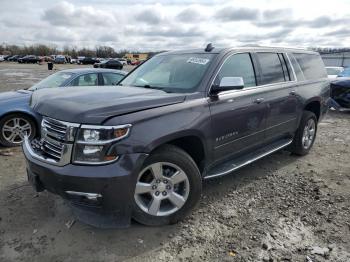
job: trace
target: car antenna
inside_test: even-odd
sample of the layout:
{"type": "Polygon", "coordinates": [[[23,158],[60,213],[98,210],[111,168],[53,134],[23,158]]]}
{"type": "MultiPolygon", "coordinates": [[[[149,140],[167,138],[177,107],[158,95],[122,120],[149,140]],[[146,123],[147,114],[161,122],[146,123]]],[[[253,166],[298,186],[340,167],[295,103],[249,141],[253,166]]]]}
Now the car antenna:
{"type": "Polygon", "coordinates": [[[211,52],[214,48],[212,44],[213,43],[210,43],[206,46],[205,51],[206,52],[211,52]]]}

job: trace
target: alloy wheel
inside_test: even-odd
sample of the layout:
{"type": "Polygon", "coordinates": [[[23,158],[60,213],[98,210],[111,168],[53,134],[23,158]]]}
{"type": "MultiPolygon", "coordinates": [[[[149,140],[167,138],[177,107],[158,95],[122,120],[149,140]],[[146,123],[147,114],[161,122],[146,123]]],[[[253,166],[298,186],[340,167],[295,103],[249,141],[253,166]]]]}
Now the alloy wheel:
{"type": "Polygon", "coordinates": [[[2,128],[2,135],[4,139],[10,143],[15,144],[19,144],[23,142],[25,136],[30,136],[32,132],[32,128],[31,125],[28,120],[25,119],[20,117],[16,117],[10,119],[5,122],[2,128]]]}
{"type": "Polygon", "coordinates": [[[134,197],[137,206],[147,214],[155,216],[167,216],[176,212],[185,204],[189,194],[190,186],[188,177],[184,171],[181,168],[174,164],[166,162],[157,162],[145,167],[140,173],[136,185],[134,197]]]}
{"type": "Polygon", "coordinates": [[[305,149],[309,149],[313,142],[315,137],[316,128],[316,124],[314,118],[313,120],[312,118],[308,120],[307,123],[304,128],[303,132],[302,141],[302,145],[304,148],[305,149]]]}

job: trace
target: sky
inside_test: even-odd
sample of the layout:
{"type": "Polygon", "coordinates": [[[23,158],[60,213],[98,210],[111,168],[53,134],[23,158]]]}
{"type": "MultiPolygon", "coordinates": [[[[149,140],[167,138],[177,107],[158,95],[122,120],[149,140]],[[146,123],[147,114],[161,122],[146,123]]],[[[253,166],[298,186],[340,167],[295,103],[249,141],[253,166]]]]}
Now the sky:
{"type": "Polygon", "coordinates": [[[309,0],[248,0],[244,1],[232,0],[171,0],[167,1],[141,0],[69,0],[65,1],[35,0],[0,0],[0,43],[24,45],[41,44],[55,45],[59,48],[66,46],[71,46],[92,48],[98,45],[110,46],[118,50],[125,49],[139,51],[156,51],[203,47],[210,42],[217,47],[253,45],[297,47],[348,47],[350,42],[350,0],[317,1],[309,0]]]}

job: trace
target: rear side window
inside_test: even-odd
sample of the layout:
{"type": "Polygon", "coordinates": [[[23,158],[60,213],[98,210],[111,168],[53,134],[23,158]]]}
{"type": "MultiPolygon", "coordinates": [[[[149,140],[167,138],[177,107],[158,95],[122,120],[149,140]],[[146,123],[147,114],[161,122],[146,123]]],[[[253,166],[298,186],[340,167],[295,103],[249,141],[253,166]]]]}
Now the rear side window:
{"type": "Polygon", "coordinates": [[[325,69],[324,64],[320,56],[316,54],[293,53],[293,55],[300,66],[302,70],[306,80],[316,80],[322,78],[326,78],[327,74],[325,69]]]}
{"type": "Polygon", "coordinates": [[[229,57],[225,62],[219,72],[216,79],[215,80],[215,84],[219,84],[222,78],[225,77],[242,77],[244,82],[244,87],[249,87],[256,86],[256,82],[254,70],[251,59],[249,53],[244,53],[240,54],[236,54],[229,57]]]}
{"type": "Polygon", "coordinates": [[[262,85],[269,84],[277,83],[281,82],[285,82],[285,77],[281,62],[279,57],[277,53],[257,53],[257,57],[258,57],[261,68],[262,78],[262,85]]]}
{"type": "Polygon", "coordinates": [[[289,57],[295,73],[298,81],[304,81],[305,79],[305,77],[301,68],[297,61],[293,55],[289,54],[289,57]]]}

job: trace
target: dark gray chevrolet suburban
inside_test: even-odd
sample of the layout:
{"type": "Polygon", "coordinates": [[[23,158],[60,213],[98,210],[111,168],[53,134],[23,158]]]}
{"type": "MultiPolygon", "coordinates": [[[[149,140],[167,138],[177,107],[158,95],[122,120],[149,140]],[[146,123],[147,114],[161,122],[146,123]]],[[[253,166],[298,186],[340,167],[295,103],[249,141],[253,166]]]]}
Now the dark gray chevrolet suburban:
{"type": "Polygon", "coordinates": [[[78,218],[87,223],[103,227],[129,225],[131,218],[145,225],[163,225],[177,222],[185,216],[200,199],[203,180],[229,174],[233,171],[267,155],[284,148],[298,155],[306,155],[314,143],[318,123],[326,113],[330,90],[324,65],[318,53],[296,49],[254,47],[218,49],[208,45],[206,49],[169,52],[156,55],[132,71],[116,86],[108,87],[72,88],[68,91],[51,89],[38,91],[32,96],[31,105],[36,112],[43,116],[41,138],[30,141],[26,138],[22,148],[27,160],[28,178],[37,191],[47,190],[61,196],[69,202],[78,218]]]}

